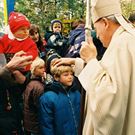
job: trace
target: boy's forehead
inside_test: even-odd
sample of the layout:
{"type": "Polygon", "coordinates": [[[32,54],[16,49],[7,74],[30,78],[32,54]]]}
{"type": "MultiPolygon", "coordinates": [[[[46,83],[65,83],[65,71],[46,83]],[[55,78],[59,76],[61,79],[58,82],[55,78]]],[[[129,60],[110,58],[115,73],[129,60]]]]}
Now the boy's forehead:
{"type": "Polygon", "coordinates": [[[39,68],[44,67],[45,69],[45,64],[41,63],[43,64],[39,64],[38,66],[35,67],[39,68]]]}
{"type": "Polygon", "coordinates": [[[53,25],[53,27],[60,26],[62,25],[58,22],[55,22],[53,25]]]}

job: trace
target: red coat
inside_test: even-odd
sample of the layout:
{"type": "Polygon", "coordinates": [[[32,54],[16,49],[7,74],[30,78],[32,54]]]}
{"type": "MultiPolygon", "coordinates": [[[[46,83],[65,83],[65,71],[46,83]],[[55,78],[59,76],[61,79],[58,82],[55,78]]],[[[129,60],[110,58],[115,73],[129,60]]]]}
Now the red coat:
{"type": "Polygon", "coordinates": [[[4,35],[0,40],[0,53],[4,53],[7,59],[8,62],[13,56],[13,55],[19,51],[23,50],[23,51],[27,53],[27,55],[32,55],[34,60],[38,55],[38,51],[37,47],[35,43],[32,39],[28,37],[27,39],[20,41],[19,41],[15,39],[10,39],[9,40],[8,35],[4,35]]]}

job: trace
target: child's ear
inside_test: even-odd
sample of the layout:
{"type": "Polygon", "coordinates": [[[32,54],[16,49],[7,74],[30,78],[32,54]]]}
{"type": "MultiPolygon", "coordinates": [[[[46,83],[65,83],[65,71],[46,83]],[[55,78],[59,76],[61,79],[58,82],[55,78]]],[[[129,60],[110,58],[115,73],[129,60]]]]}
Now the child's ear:
{"type": "Polygon", "coordinates": [[[54,74],[54,79],[57,81],[59,81],[59,77],[55,75],[54,74]]]}

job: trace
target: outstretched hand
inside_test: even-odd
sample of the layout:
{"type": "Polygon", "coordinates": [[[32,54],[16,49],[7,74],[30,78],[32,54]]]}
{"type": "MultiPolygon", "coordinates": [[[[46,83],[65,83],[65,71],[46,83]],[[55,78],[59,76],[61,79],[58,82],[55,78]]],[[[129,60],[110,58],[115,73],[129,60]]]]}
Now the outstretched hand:
{"type": "Polygon", "coordinates": [[[52,64],[52,66],[56,66],[65,65],[74,65],[75,63],[75,58],[62,58],[55,60],[52,64]]]}
{"type": "Polygon", "coordinates": [[[82,42],[82,45],[80,51],[80,56],[87,64],[88,62],[88,61],[94,58],[96,58],[97,54],[97,51],[95,46],[93,42],[91,37],[90,36],[87,40],[89,41],[85,42],[82,42]]]}
{"type": "Polygon", "coordinates": [[[15,70],[14,72],[13,70],[13,74],[15,79],[17,83],[22,84],[25,82],[26,78],[19,70],[15,70]]]}
{"type": "Polygon", "coordinates": [[[23,51],[19,51],[21,52],[16,53],[12,59],[6,64],[6,68],[10,69],[8,70],[13,70],[13,71],[17,69],[24,69],[26,66],[31,64],[32,62],[32,58],[34,57],[30,56],[26,56],[26,53],[23,51]]]}

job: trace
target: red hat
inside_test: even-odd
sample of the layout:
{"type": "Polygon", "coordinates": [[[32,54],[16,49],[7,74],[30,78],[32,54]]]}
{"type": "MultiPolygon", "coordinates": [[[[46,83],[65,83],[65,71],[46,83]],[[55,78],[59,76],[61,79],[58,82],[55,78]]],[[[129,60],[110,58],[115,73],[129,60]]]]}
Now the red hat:
{"type": "Polygon", "coordinates": [[[26,16],[21,13],[15,12],[11,12],[9,16],[8,24],[9,24],[11,32],[13,33],[17,31],[19,28],[23,26],[30,27],[30,23],[26,16]]]}

